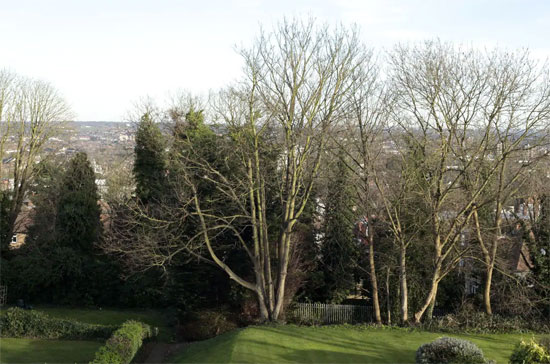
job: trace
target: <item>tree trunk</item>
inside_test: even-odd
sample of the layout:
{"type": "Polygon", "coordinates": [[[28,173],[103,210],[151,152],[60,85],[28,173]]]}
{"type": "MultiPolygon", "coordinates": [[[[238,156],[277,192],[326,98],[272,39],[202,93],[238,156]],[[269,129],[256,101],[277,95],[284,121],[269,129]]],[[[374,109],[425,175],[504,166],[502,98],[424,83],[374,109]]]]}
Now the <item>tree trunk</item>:
{"type": "Polygon", "coordinates": [[[387,324],[391,326],[391,309],[390,290],[390,269],[391,268],[387,267],[386,272],[386,296],[387,316],[387,324]]]}
{"type": "Polygon", "coordinates": [[[285,287],[288,268],[288,264],[290,252],[290,233],[284,232],[280,240],[281,248],[279,254],[279,267],[275,306],[271,317],[272,321],[276,321],[283,309],[284,298],[285,292],[285,287]]]}
{"type": "Polygon", "coordinates": [[[375,316],[375,321],[378,325],[382,323],[381,318],[379,301],[378,292],[378,287],[377,282],[375,265],[374,256],[374,247],[372,234],[369,239],[370,240],[369,245],[369,257],[370,275],[372,294],[373,308],[375,316]]]}
{"type": "Polygon", "coordinates": [[[408,321],[408,292],[406,270],[406,247],[402,243],[400,251],[400,290],[401,296],[400,294],[401,300],[401,319],[403,324],[406,324],[408,321]]]}
{"type": "Polygon", "coordinates": [[[428,322],[432,320],[433,318],[433,314],[436,302],[437,292],[436,290],[436,294],[433,297],[431,302],[427,309],[425,314],[425,318],[428,322]]]}
{"type": "Polygon", "coordinates": [[[495,221],[496,232],[497,236],[493,238],[491,251],[488,250],[485,244],[481,231],[481,226],[479,220],[477,209],[475,210],[473,215],[476,228],[478,241],[483,255],[485,266],[485,284],[483,297],[484,299],[484,306],[486,314],[492,315],[491,298],[490,293],[491,295],[492,278],[498,246],[498,240],[501,233],[501,227],[500,229],[501,221],[498,215],[502,205],[497,200],[496,208],[497,214],[495,221]]]}
{"type": "Polygon", "coordinates": [[[490,294],[491,293],[492,277],[494,268],[494,264],[488,264],[486,267],[486,278],[484,290],[484,302],[485,310],[486,314],[491,315],[492,315],[491,299],[490,294]]]}
{"type": "Polygon", "coordinates": [[[415,319],[415,323],[420,323],[421,320],[424,314],[431,304],[435,302],[435,298],[437,295],[438,286],[439,282],[438,277],[439,277],[440,267],[439,270],[436,266],[436,270],[432,279],[429,293],[424,303],[420,309],[414,315],[415,319]]]}
{"type": "Polygon", "coordinates": [[[266,322],[270,320],[270,315],[266,305],[264,297],[262,293],[261,293],[259,289],[256,293],[257,295],[258,304],[260,313],[260,318],[261,322],[266,322]]]}
{"type": "MultiPolygon", "coordinates": [[[[438,220],[434,216],[434,232],[435,236],[434,245],[435,253],[434,260],[434,270],[432,276],[429,293],[420,309],[414,315],[415,319],[415,323],[420,323],[424,314],[431,304],[435,304],[435,299],[437,295],[438,285],[440,280],[442,264],[442,252],[441,237],[437,234],[439,227],[438,220]]],[[[433,310],[433,306],[430,313],[430,317],[433,310]]]]}

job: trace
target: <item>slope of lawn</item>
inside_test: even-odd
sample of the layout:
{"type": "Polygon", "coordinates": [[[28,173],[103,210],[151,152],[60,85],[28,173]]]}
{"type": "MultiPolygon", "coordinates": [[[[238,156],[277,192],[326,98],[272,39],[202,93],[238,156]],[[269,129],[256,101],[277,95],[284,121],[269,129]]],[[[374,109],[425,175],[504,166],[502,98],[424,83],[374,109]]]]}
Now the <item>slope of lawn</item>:
{"type": "Polygon", "coordinates": [[[98,341],[78,341],[30,339],[0,338],[0,363],[87,363],[94,358],[95,351],[104,343],[98,341]]]}
{"type": "Polygon", "coordinates": [[[499,363],[507,363],[514,345],[523,337],[529,338],[529,334],[522,335],[518,334],[457,335],[398,329],[343,326],[304,327],[289,325],[285,326],[259,326],[233,331],[210,340],[191,344],[169,360],[178,363],[269,363],[297,362],[306,363],[413,363],[416,349],[421,345],[442,336],[452,336],[470,340],[481,348],[487,358],[495,360],[499,363]]]}

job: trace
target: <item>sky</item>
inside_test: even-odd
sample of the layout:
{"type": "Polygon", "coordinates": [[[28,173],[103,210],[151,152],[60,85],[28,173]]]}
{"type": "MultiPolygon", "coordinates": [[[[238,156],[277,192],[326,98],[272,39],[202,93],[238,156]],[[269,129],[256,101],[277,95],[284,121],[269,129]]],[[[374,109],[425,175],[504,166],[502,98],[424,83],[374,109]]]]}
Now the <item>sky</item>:
{"type": "Polygon", "coordinates": [[[202,95],[225,86],[240,77],[243,64],[235,49],[250,45],[261,26],[268,31],[284,17],[314,18],[322,22],[359,25],[364,43],[381,51],[389,50],[396,44],[437,38],[479,48],[530,49],[533,57],[544,60],[550,57],[550,0],[277,0],[273,1],[255,0],[214,1],[202,0],[0,0],[0,68],[6,68],[20,75],[49,81],[63,95],[80,121],[124,121],[134,104],[144,96],[161,101],[182,90],[202,95]]]}

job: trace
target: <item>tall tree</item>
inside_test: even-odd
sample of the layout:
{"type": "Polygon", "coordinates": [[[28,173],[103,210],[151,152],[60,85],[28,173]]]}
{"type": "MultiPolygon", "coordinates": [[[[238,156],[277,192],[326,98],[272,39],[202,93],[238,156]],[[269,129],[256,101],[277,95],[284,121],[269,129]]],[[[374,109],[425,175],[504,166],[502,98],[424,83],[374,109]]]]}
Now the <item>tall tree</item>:
{"type": "Polygon", "coordinates": [[[145,204],[154,201],[159,202],[165,190],[166,184],[166,144],[162,133],[158,125],[154,120],[150,112],[146,112],[141,117],[136,133],[135,156],[134,167],[133,171],[136,184],[136,196],[145,204]]]}
{"type": "MultiPolygon", "coordinates": [[[[221,93],[214,108],[222,121],[225,138],[217,151],[219,164],[212,163],[194,148],[192,140],[188,140],[187,153],[182,153],[181,186],[178,209],[197,220],[200,234],[189,237],[184,244],[169,247],[163,256],[165,260],[194,242],[201,241],[207,257],[237,283],[255,293],[262,320],[277,320],[284,309],[287,277],[292,250],[294,229],[305,210],[319,171],[328,135],[334,122],[343,116],[347,95],[355,86],[353,72],[363,59],[363,51],[355,31],[340,28],[332,31],[327,27],[319,27],[313,22],[285,21],[272,33],[261,33],[252,47],[241,52],[245,63],[245,77],[240,84],[221,93]],[[245,254],[249,275],[238,271],[215,247],[229,242],[238,246],[245,254]],[[217,190],[217,198],[203,198],[202,191],[217,190]],[[273,210],[279,214],[274,221],[268,217],[273,210]]],[[[147,259],[158,263],[160,257],[147,253],[147,259]]]]}
{"type": "Polygon", "coordinates": [[[13,180],[13,189],[0,194],[0,204],[5,211],[0,218],[2,227],[0,238],[1,247],[5,249],[13,233],[18,216],[29,186],[33,179],[35,171],[34,167],[48,139],[60,133],[63,125],[71,118],[71,112],[65,100],[55,88],[47,82],[21,77],[6,70],[0,70],[0,159],[2,160],[7,157],[6,148],[10,142],[16,151],[11,156],[13,160],[13,167],[6,171],[2,170],[4,165],[0,162],[0,178],[7,176],[13,180]]]}
{"type": "MultiPolygon", "coordinates": [[[[473,223],[485,267],[484,306],[486,314],[492,314],[491,291],[493,276],[497,261],[499,245],[505,233],[504,208],[534,177],[532,172],[540,161],[547,157],[545,150],[548,145],[550,110],[550,87],[547,82],[547,69],[540,69],[527,51],[507,54],[493,53],[487,59],[483,72],[486,73],[487,83],[485,102],[481,109],[485,116],[481,121],[479,127],[486,131],[482,152],[474,152],[480,156],[463,175],[464,179],[463,186],[468,195],[473,195],[486,180],[490,181],[483,194],[479,196],[473,209],[473,223]],[[480,218],[478,211],[484,208],[489,211],[486,221],[480,218]]],[[[456,148],[457,157],[465,161],[472,153],[472,143],[467,143],[456,148]]]]}
{"type": "MultiPolygon", "coordinates": [[[[239,185],[210,169],[199,160],[192,161],[195,166],[205,171],[216,187],[224,190],[238,208],[238,216],[249,222],[252,229],[252,245],[242,244],[250,258],[255,278],[251,280],[239,276],[216,255],[212,248],[212,229],[217,226],[227,229],[234,229],[231,216],[220,216],[203,210],[204,201],[198,200],[192,183],[191,190],[195,195],[193,202],[201,223],[203,237],[212,259],[238,283],[256,293],[262,318],[266,320],[277,320],[284,308],[285,290],[294,226],[303,213],[308,201],[320,167],[328,134],[334,121],[340,117],[345,103],[345,96],[355,85],[352,73],[364,57],[355,32],[341,29],[331,32],[325,27],[317,28],[313,22],[284,21],[272,34],[262,33],[252,48],[242,52],[246,66],[246,80],[241,89],[234,94],[238,102],[229,102],[224,114],[226,123],[232,128],[239,127],[242,131],[235,140],[235,149],[240,159],[242,176],[238,176],[239,185]],[[277,198],[281,209],[280,224],[277,228],[276,239],[272,239],[267,214],[268,199],[266,183],[268,179],[263,169],[262,150],[271,148],[265,144],[266,132],[275,129],[280,130],[282,139],[278,147],[282,152],[278,172],[277,198]],[[242,107],[234,108],[240,103],[242,107]]],[[[235,231],[236,238],[244,243],[239,233],[235,231]]]]}
{"type": "MultiPolygon", "coordinates": [[[[430,239],[433,250],[432,270],[428,292],[424,302],[415,314],[415,321],[420,321],[428,308],[432,310],[435,305],[439,283],[461,260],[465,250],[459,242],[464,230],[470,223],[478,205],[491,201],[482,198],[489,188],[491,182],[505,167],[503,156],[492,154],[495,139],[500,141],[502,132],[510,136],[509,143],[502,146],[505,155],[521,146],[537,129],[536,124],[543,128],[548,118],[548,84],[542,76],[535,79],[525,78],[530,72],[529,67],[507,80],[515,61],[507,62],[507,56],[502,56],[497,52],[483,54],[474,50],[457,49],[451,45],[438,42],[428,42],[412,47],[398,47],[391,57],[392,71],[392,84],[398,95],[396,112],[393,119],[407,137],[405,148],[414,151],[419,157],[416,169],[421,178],[416,193],[428,206],[430,239]],[[482,168],[481,164],[492,158],[494,162],[487,168],[482,168]],[[471,189],[465,194],[462,187],[466,179],[471,189]],[[511,92],[508,85],[513,85],[511,92]]],[[[500,216],[497,208],[496,219],[500,216]]]]}
{"type": "Polygon", "coordinates": [[[366,218],[364,231],[368,235],[363,237],[367,243],[368,253],[368,271],[370,282],[375,321],[380,324],[381,318],[376,269],[375,247],[378,243],[374,237],[378,235],[372,218],[380,214],[380,198],[387,199],[386,195],[376,196],[376,191],[373,187],[376,180],[376,173],[382,149],[382,139],[386,121],[389,115],[391,95],[383,86],[382,81],[378,76],[379,70],[375,63],[371,52],[367,52],[364,60],[354,73],[358,87],[349,95],[350,111],[346,119],[345,136],[336,135],[336,141],[347,155],[349,169],[353,178],[353,194],[357,200],[358,213],[366,218]]]}
{"type": "Polygon", "coordinates": [[[343,301],[355,287],[356,280],[354,274],[356,270],[356,263],[359,257],[359,245],[354,234],[355,216],[353,209],[355,204],[353,191],[351,187],[352,180],[346,163],[341,159],[346,157],[342,155],[336,162],[327,185],[327,191],[324,206],[323,224],[321,230],[323,236],[321,240],[321,269],[323,273],[324,283],[322,288],[324,300],[336,303],[343,301]]]}
{"type": "Polygon", "coordinates": [[[79,152],[72,158],[67,167],[60,190],[57,209],[56,230],[57,243],[61,246],[70,247],[76,250],[86,252],[92,252],[94,249],[94,244],[99,242],[102,227],[100,220],[100,207],[98,203],[99,198],[95,181],[95,175],[85,152],[79,152]]]}

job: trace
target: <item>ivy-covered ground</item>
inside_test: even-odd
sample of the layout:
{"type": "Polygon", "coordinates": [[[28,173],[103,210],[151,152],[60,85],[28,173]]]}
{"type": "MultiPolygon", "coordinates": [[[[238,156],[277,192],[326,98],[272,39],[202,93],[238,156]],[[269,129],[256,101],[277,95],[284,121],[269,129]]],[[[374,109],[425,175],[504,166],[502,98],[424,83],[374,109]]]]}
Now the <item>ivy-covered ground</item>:
{"type": "Polygon", "coordinates": [[[289,325],[285,326],[265,326],[251,327],[230,332],[210,340],[194,343],[184,348],[170,359],[169,362],[186,363],[287,363],[295,362],[312,363],[414,363],[416,348],[441,336],[450,336],[462,338],[472,341],[480,347],[487,358],[495,360],[499,363],[507,363],[514,346],[521,338],[530,338],[530,334],[470,334],[457,335],[400,329],[351,326],[336,326],[308,327],[289,325]]]}

